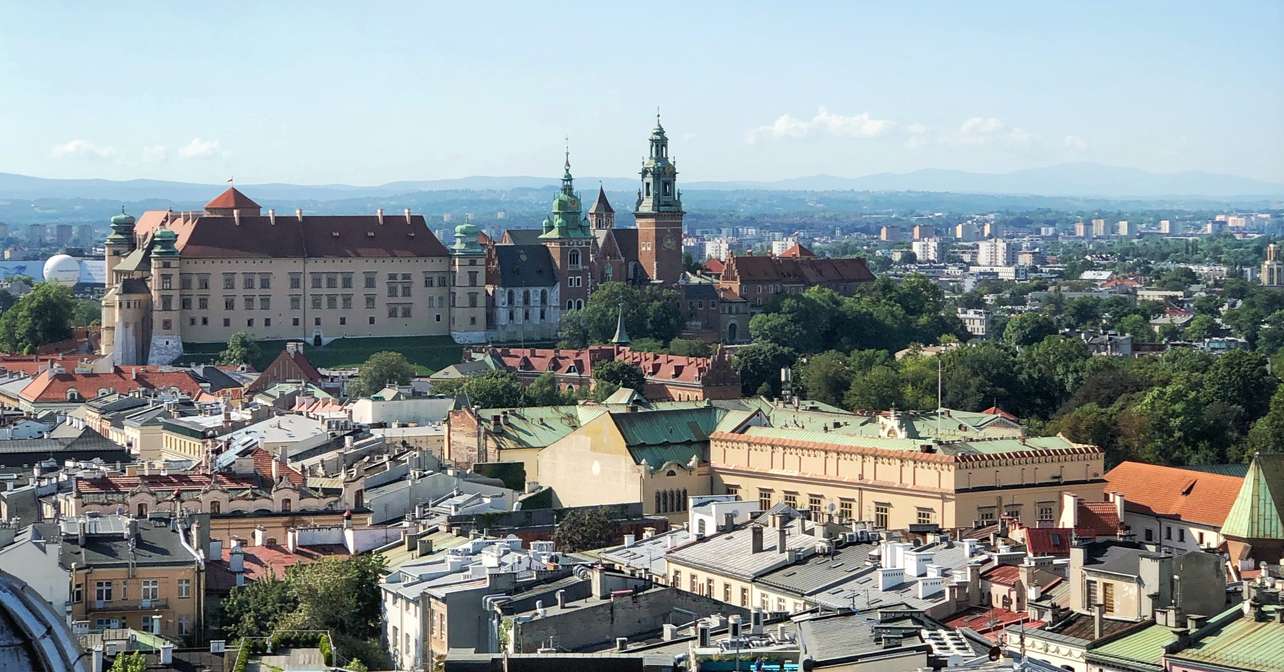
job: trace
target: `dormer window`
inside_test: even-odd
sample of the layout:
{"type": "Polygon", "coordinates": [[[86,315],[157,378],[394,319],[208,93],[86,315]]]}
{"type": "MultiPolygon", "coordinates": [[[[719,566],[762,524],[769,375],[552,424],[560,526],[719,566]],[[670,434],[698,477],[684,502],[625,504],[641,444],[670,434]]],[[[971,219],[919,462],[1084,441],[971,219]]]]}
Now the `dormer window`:
{"type": "Polygon", "coordinates": [[[84,399],[76,389],[72,388],[66,392],[66,399],[69,401],[78,401],[84,399]]]}

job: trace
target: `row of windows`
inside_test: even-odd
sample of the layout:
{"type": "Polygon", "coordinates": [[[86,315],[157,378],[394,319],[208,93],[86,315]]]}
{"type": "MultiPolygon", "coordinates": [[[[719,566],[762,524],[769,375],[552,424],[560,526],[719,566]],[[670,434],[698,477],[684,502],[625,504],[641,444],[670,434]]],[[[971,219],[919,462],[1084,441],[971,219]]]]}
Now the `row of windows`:
{"type": "MultiPolygon", "coordinates": [[[[390,318],[413,318],[411,304],[388,304],[388,316],[390,318]]],[[[209,326],[209,317],[198,317],[189,317],[189,326],[209,326]]],[[[162,330],[167,331],[173,330],[173,321],[165,318],[162,322],[162,330]]],[[[256,326],[256,318],[247,318],[245,322],[246,327],[252,328],[256,326]]],[[[222,318],[222,326],[229,329],[232,325],[232,318],[222,318]]],[[[345,327],[348,323],[347,316],[338,316],[338,324],[345,327]]],[[[272,318],[262,318],[262,327],[272,327],[272,318]]],[[[293,317],[290,324],[295,327],[301,326],[302,320],[298,317],[293,317]]],[[[322,317],[318,316],[313,318],[314,326],[322,326],[322,317]]],[[[377,319],[373,316],[368,316],[368,325],[375,325],[377,319]]],[[[441,313],[436,313],[433,320],[438,323],[442,321],[441,313]]]]}
{"type": "MultiPolygon", "coordinates": [[[[310,272],[310,287],[314,289],[354,288],[356,272],[310,272]]],[[[240,273],[240,289],[271,289],[273,273],[247,273],[240,273]]],[[[180,285],[183,290],[195,289],[206,290],[210,289],[210,274],[180,274],[180,285]]],[[[422,273],[423,287],[448,287],[448,274],[444,272],[430,272],[426,271],[422,273]]],[[[362,284],[365,289],[376,289],[378,272],[373,271],[362,272],[362,284]]],[[[223,290],[235,290],[237,286],[237,273],[221,273],[223,290]]],[[[412,283],[412,273],[386,273],[388,283],[412,283]]],[[[290,289],[302,289],[304,273],[291,271],[288,275],[290,289]]],[[[172,289],[171,273],[160,275],[161,289],[172,289]]],[[[469,275],[475,279],[477,272],[471,271],[469,275]]]]}
{"type": "MultiPolygon", "coordinates": [[[[315,310],[326,309],[353,309],[353,295],[349,294],[313,294],[311,298],[310,307],[315,310]]],[[[272,309],[271,295],[254,296],[245,294],[241,299],[242,310],[250,311],[259,310],[267,311],[272,309]]],[[[197,296],[193,302],[193,297],[181,297],[180,308],[185,311],[191,311],[194,304],[198,311],[209,310],[209,296],[197,296]]],[[[289,300],[290,311],[302,310],[303,299],[302,295],[290,295],[289,300]]],[[[431,297],[427,301],[427,308],[444,308],[446,301],[445,296],[431,297]]],[[[377,295],[367,293],[364,297],[364,305],[367,310],[374,310],[377,306],[377,295]]],[[[235,311],[237,307],[236,296],[226,296],[223,300],[223,306],[226,311],[235,311]]],[[[171,297],[162,295],[161,308],[164,311],[172,310],[171,297]]]]}
{"type": "Polygon", "coordinates": [[[660,513],[666,513],[684,511],[688,509],[687,489],[676,490],[678,489],[658,491],[655,494],[655,512],[660,513]]]}
{"type": "MultiPolygon", "coordinates": [[[[124,601],[129,599],[128,592],[129,582],[123,580],[119,582],[119,589],[116,582],[108,580],[94,581],[94,601],[98,603],[109,603],[117,600],[124,601]]],[[[139,599],[143,601],[156,601],[160,599],[160,579],[141,579],[139,583],[140,589],[139,599]]],[[[186,599],[191,597],[192,583],[190,579],[183,578],[177,580],[177,598],[186,599]]],[[[84,599],[84,584],[76,583],[72,592],[72,603],[81,603],[84,599]]]]}
{"type": "MultiPolygon", "coordinates": [[[[538,295],[538,305],[548,305],[548,291],[545,289],[540,289],[538,295]]],[[[531,290],[527,289],[522,291],[522,305],[527,306],[533,305],[531,304],[532,295],[531,290]]],[[[513,306],[517,305],[515,300],[516,296],[515,291],[511,289],[507,291],[507,306],[513,306]]]]}

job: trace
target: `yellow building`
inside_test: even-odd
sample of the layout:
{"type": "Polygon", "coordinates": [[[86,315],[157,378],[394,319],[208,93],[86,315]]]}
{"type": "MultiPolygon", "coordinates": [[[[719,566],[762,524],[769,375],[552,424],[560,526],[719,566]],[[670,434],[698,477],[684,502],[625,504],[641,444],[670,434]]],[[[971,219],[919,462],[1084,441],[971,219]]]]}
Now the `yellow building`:
{"type": "Polygon", "coordinates": [[[864,520],[881,529],[904,529],[914,524],[934,524],[946,529],[963,528],[997,521],[1000,516],[1009,516],[1029,526],[1048,525],[1060,518],[1061,492],[1069,492],[1089,500],[1101,500],[1103,488],[1103,452],[1097,447],[1073,443],[1061,437],[974,437],[943,439],[928,437],[907,438],[888,426],[880,436],[845,432],[849,427],[798,429],[757,415],[731,427],[726,423],[710,437],[709,456],[714,476],[713,491],[736,494],[748,501],[758,500],[762,511],[782,502],[817,519],[822,512],[832,512],[842,521],[864,520]]]}
{"type": "Polygon", "coordinates": [[[62,540],[59,563],[69,574],[71,620],[83,622],[91,629],[132,628],[178,640],[203,641],[204,564],[180,526],[171,526],[169,520],[137,519],[114,514],[96,517],[70,518],[61,521],[62,540]]]}

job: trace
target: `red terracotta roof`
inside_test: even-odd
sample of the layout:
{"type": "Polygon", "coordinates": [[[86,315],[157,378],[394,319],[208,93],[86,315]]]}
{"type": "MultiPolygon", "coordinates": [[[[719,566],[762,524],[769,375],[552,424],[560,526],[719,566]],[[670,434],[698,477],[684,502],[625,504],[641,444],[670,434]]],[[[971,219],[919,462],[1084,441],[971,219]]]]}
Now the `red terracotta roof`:
{"type": "Polygon", "coordinates": [[[177,247],[184,258],[381,258],[444,257],[448,252],[427,226],[422,215],[384,215],[381,224],[377,215],[339,216],[280,214],[273,216],[232,216],[156,211],[150,211],[143,214],[135,228],[136,234],[144,240],[164,225],[177,235],[177,247]]]}
{"type": "Polygon", "coordinates": [[[815,257],[815,254],[808,248],[799,243],[795,243],[779,255],[781,257],[791,257],[796,258],[811,257],[815,257]]]}
{"type": "Polygon", "coordinates": [[[110,373],[75,373],[74,369],[56,373],[51,369],[39,374],[19,392],[19,397],[32,403],[66,401],[68,391],[75,389],[82,398],[91,398],[99,396],[99,390],[109,390],[118,394],[128,394],[137,389],[162,389],[175,388],[187,395],[195,397],[204,390],[189,370],[159,370],[155,367],[137,366],[126,370],[116,367],[110,373]]]}
{"type": "MultiPolygon", "coordinates": [[[[286,570],[293,565],[311,563],[327,557],[345,558],[350,556],[347,548],[341,545],[298,546],[293,554],[285,547],[273,544],[260,546],[242,546],[246,582],[251,582],[271,577],[283,578],[286,570]]],[[[211,569],[217,568],[219,574],[226,574],[231,583],[225,586],[219,581],[219,585],[213,586],[216,590],[221,587],[229,588],[235,584],[234,576],[227,568],[231,555],[231,547],[225,544],[220,559],[212,563],[211,569]]]]}
{"type": "Polygon", "coordinates": [[[513,348],[492,348],[488,352],[498,358],[507,369],[521,373],[542,373],[567,374],[591,377],[594,362],[622,360],[637,365],[647,379],[656,382],[701,382],[715,365],[715,357],[695,357],[637,351],[624,347],[617,350],[612,346],[593,346],[583,349],[513,348]]]}
{"type": "Polygon", "coordinates": [[[1069,528],[1024,528],[1025,544],[1029,555],[1037,557],[1044,556],[1057,556],[1068,557],[1070,551],[1072,532],[1069,528]]]}
{"type": "Polygon", "coordinates": [[[703,264],[704,268],[711,273],[716,274],[721,274],[725,268],[725,263],[719,259],[713,258],[708,258],[703,264]]]}
{"type": "Polygon", "coordinates": [[[210,485],[212,479],[221,487],[231,490],[253,488],[258,484],[255,480],[233,475],[218,474],[214,475],[194,473],[196,474],[156,474],[129,476],[117,475],[107,475],[91,479],[82,478],[74,480],[76,493],[93,494],[120,494],[127,493],[143,483],[152,491],[181,491],[200,490],[210,485]]]}
{"type": "Polygon", "coordinates": [[[874,281],[874,277],[863,258],[831,258],[740,256],[733,255],[728,260],[726,272],[732,270],[732,277],[726,279],[747,282],[771,282],[819,284],[829,282],[857,282],[874,281]]]}
{"type": "Polygon", "coordinates": [[[1123,494],[1126,508],[1147,514],[1173,518],[1188,522],[1221,527],[1242,485],[1242,477],[1210,473],[1172,467],[1126,461],[1105,474],[1107,492],[1123,494]]]}
{"type": "Polygon", "coordinates": [[[1018,421],[1018,417],[996,406],[992,406],[982,411],[982,413],[992,415],[997,415],[1012,421],[1018,421]]]}
{"type": "Polygon", "coordinates": [[[954,615],[945,620],[943,624],[952,629],[967,628],[990,638],[989,633],[1000,633],[1008,626],[1024,622],[1026,628],[1035,629],[1042,627],[1044,622],[1031,619],[1025,614],[1019,613],[999,607],[974,607],[954,615]]]}
{"type": "Polygon", "coordinates": [[[1115,504],[1111,502],[1088,501],[1080,500],[1078,504],[1075,534],[1081,537],[1114,537],[1122,527],[1115,504]]]}
{"type": "Polygon", "coordinates": [[[92,361],[98,358],[84,355],[47,356],[0,355],[0,370],[28,375],[34,375],[49,368],[55,362],[67,370],[73,370],[80,362],[88,360],[92,361]]]}
{"type": "Polygon", "coordinates": [[[205,205],[205,209],[209,210],[216,209],[260,209],[261,206],[234,187],[230,187],[205,205]]]}
{"type": "MultiPolygon", "coordinates": [[[[272,465],[274,458],[271,453],[261,448],[256,448],[251,455],[254,467],[256,473],[269,482],[274,482],[272,474],[272,465]]],[[[299,472],[285,463],[278,462],[277,467],[278,475],[283,475],[294,487],[301,487],[305,485],[306,481],[305,477],[299,472]]]]}

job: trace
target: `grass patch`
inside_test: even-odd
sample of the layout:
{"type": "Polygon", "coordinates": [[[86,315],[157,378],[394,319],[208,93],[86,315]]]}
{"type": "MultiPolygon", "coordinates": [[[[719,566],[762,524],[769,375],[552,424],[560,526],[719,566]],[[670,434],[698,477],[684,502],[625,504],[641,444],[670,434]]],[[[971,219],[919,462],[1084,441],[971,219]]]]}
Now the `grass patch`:
{"type": "MultiPolygon", "coordinates": [[[[418,375],[427,375],[447,366],[461,362],[463,346],[457,344],[448,336],[422,336],[418,337],[387,337],[338,339],[320,347],[305,345],[304,351],[309,360],[318,368],[357,368],[373,354],[382,351],[394,351],[403,354],[415,367],[418,375]]],[[[226,343],[184,343],[184,356],[174,363],[181,365],[212,362],[225,347],[226,343]]],[[[286,341],[259,341],[261,355],[258,361],[251,363],[260,371],[266,368],[284,348],[286,341]]]]}

